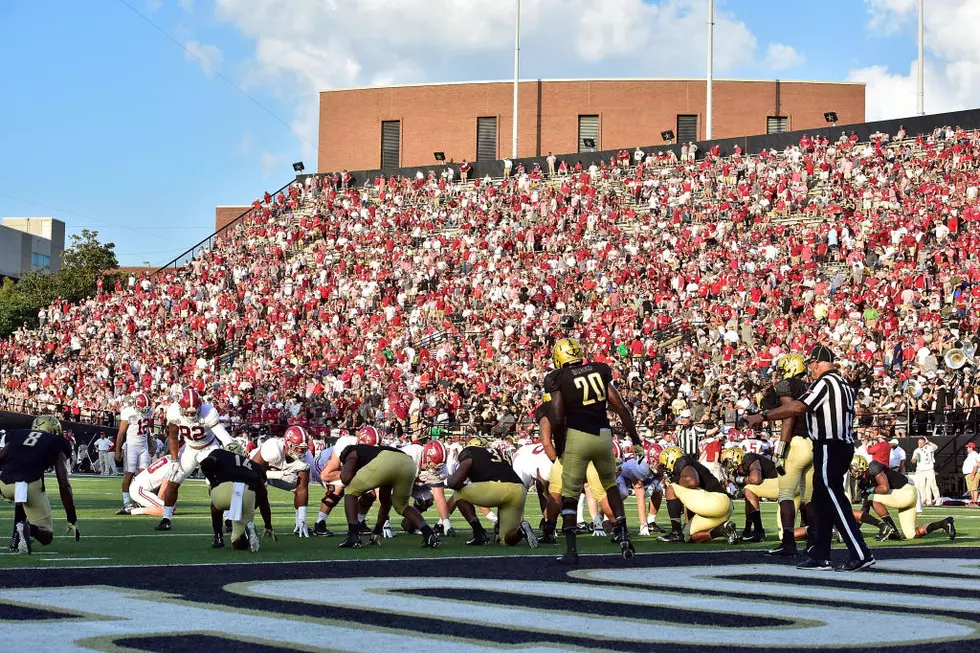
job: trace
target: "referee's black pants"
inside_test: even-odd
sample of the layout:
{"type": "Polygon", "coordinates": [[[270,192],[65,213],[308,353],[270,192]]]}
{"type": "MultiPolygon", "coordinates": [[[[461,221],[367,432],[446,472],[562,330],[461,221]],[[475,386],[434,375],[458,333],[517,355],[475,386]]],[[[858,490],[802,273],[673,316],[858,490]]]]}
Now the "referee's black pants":
{"type": "Polygon", "coordinates": [[[854,444],[840,441],[814,441],[813,454],[814,473],[812,503],[816,523],[812,549],[809,555],[815,560],[829,560],[832,534],[832,529],[835,525],[850,553],[851,559],[864,560],[872,556],[860,532],[860,526],[854,517],[844,490],[844,477],[848,472],[854,453],[854,444]]]}

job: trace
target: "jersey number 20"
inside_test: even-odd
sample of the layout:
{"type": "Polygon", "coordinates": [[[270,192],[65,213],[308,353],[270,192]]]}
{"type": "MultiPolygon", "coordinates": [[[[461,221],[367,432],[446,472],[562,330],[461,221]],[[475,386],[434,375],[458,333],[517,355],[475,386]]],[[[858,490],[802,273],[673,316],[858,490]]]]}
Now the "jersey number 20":
{"type": "Polygon", "coordinates": [[[602,402],[606,400],[605,388],[600,374],[595,372],[583,377],[576,377],[574,380],[574,385],[582,391],[582,405],[587,406],[597,402],[602,402]],[[590,387],[592,392],[590,394],[590,387]]]}

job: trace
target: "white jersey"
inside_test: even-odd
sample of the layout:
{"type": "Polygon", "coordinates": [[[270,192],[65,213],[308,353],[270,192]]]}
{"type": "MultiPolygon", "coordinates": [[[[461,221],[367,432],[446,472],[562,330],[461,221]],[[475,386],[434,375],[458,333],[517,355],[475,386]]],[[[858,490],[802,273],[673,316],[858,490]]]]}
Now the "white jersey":
{"type": "Polygon", "coordinates": [[[548,457],[544,450],[544,446],[538,442],[521,446],[513,456],[513,469],[521,479],[526,488],[530,489],[535,486],[535,482],[539,477],[543,482],[549,479],[553,463],[548,457]]]}
{"type": "Polygon", "coordinates": [[[148,408],[142,412],[133,406],[126,406],[122,408],[120,415],[120,422],[126,422],[128,426],[126,432],[126,442],[131,442],[145,444],[147,436],[150,434],[152,422],[152,409],[148,408]]]}
{"type": "Polygon", "coordinates": [[[219,413],[211,404],[203,404],[197,418],[189,418],[182,414],[179,403],[175,402],[167,408],[167,424],[175,424],[178,428],[180,436],[192,447],[198,448],[208,445],[216,439],[223,441],[230,438],[224,428],[219,422],[219,413]],[[226,437],[222,438],[214,432],[219,430],[226,437]]]}
{"type": "Polygon", "coordinates": [[[415,443],[410,443],[402,446],[400,450],[410,456],[413,460],[415,464],[416,475],[417,477],[420,469],[423,450],[423,446],[415,443]]]}
{"type": "Polygon", "coordinates": [[[764,455],[768,453],[770,446],[768,441],[756,438],[744,439],[739,444],[740,448],[742,448],[745,453],[753,453],[761,455],[764,455]]]}
{"type": "Polygon", "coordinates": [[[349,446],[353,446],[357,444],[357,437],[348,435],[338,438],[333,447],[333,457],[339,458],[342,452],[349,446]]]}
{"type": "Polygon", "coordinates": [[[164,456],[155,461],[151,465],[134,477],[133,484],[136,484],[153,492],[157,491],[170,474],[173,460],[170,456],[164,456]]]}
{"type": "Polygon", "coordinates": [[[278,437],[274,438],[270,438],[265,441],[251,453],[250,459],[255,460],[257,455],[261,455],[263,461],[268,469],[277,470],[283,469],[288,463],[285,448],[285,443],[283,439],[278,437]]]}

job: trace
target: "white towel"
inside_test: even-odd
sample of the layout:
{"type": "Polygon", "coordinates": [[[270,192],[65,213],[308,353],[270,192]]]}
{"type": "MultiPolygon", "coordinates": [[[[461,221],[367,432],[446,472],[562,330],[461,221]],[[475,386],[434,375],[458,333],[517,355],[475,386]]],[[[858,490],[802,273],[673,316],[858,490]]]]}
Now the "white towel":
{"type": "Polygon", "coordinates": [[[15,482],[14,503],[26,503],[28,499],[28,482],[19,481],[21,482],[15,482]]]}
{"type": "Polygon", "coordinates": [[[233,486],[232,498],[228,512],[228,518],[232,521],[240,521],[242,517],[242,510],[243,498],[246,487],[245,483],[235,483],[233,486]]]}

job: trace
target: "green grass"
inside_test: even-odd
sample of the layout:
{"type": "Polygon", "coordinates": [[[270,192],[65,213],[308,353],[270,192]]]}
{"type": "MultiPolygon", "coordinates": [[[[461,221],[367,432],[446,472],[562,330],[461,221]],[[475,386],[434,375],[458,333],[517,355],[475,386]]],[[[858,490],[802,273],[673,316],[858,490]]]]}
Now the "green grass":
{"type": "MultiPolygon", "coordinates": [[[[419,537],[400,533],[380,546],[351,550],[338,549],[341,537],[300,539],[292,535],[294,516],[291,494],[271,488],[273,522],[279,536],[278,542],[263,541],[262,550],[256,554],[232,550],[229,546],[219,550],[211,549],[210,512],[205,484],[200,481],[191,481],[182,486],[173,532],[157,534],[153,529],[159,518],[146,516],[114,516],[121,503],[121,479],[76,476],[72,479],[82,538],[77,544],[64,534],[66,522],[53,479],[47,484],[54,514],[56,538],[48,547],[35,546],[33,555],[27,558],[0,548],[0,568],[31,567],[174,564],[202,563],[306,561],[419,557],[553,554],[557,548],[544,546],[532,552],[525,545],[474,547],[464,546],[470,529],[456,512],[453,516],[454,525],[460,533],[458,538],[445,538],[438,550],[422,549],[419,537]]],[[[977,546],[980,508],[927,508],[918,520],[921,525],[952,514],[957,518],[958,537],[952,544],[941,531],[912,542],[871,543],[875,546],[946,545],[977,546]]],[[[636,501],[630,497],[627,501],[627,511],[638,553],[661,551],[723,550],[730,547],[721,541],[700,545],[670,545],[657,542],[654,537],[637,537],[636,501]]],[[[617,553],[619,549],[606,538],[580,537],[580,553],[617,553]]],[[[3,501],[0,505],[0,534],[7,535],[12,527],[12,505],[3,501]]],[[[526,518],[536,527],[541,516],[537,497],[529,494],[526,518]]],[[[337,508],[327,524],[336,533],[346,532],[342,509],[337,508]]],[[[774,529],[775,503],[763,503],[764,523],[774,529]]],[[[309,512],[310,527],[317,516],[320,494],[312,491],[309,512]]],[[[770,530],[768,542],[739,548],[767,548],[777,539],[774,530],[770,530]]],[[[740,529],[744,522],[742,502],[736,502],[735,520],[740,529]]],[[[664,506],[657,520],[663,526],[668,525],[664,506]]],[[[877,530],[865,526],[865,536],[872,537],[877,530]]],[[[426,513],[431,522],[435,519],[435,508],[426,513]]],[[[374,524],[373,514],[368,517],[368,524],[374,524]]],[[[394,514],[393,525],[401,521],[394,514]]]]}

